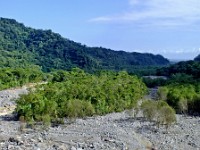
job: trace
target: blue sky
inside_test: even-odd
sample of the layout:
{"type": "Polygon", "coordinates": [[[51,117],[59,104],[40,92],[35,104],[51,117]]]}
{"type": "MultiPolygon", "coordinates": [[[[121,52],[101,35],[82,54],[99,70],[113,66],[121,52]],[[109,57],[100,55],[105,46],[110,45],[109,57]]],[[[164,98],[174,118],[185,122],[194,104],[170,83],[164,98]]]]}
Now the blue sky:
{"type": "Polygon", "coordinates": [[[59,33],[64,37],[89,46],[100,46],[113,49],[114,50],[122,50],[131,52],[135,51],[142,52],[148,52],[156,54],[161,54],[170,59],[192,59],[200,53],[200,0],[31,0],[2,0],[0,3],[0,17],[11,18],[23,23],[27,26],[39,29],[50,29],[55,32],[59,33]]]}

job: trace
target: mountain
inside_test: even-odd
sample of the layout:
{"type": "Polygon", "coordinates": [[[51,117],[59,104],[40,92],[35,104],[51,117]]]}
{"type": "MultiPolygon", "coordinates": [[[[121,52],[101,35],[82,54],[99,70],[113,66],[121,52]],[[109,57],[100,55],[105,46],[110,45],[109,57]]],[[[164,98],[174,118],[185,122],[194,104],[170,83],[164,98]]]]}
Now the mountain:
{"type": "Polygon", "coordinates": [[[200,63],[200,53],[198,56],[194,58],[194,61],[199,61],[200,63]]]}
{"type": "Polygon", "coordinates": [[[192,76],[196,79],[199,79],[200,77],[200,62],[196,61],[195,61],[189,60],[191,61],[182,61],[175,64],[169,65],[171,66],[164,67],[157,69],[157,75],[162,76],[172,76],[176,74],[180,74],[181,75],[185,74],[191,76],[192,76]]]}
{"type": "Polygon", "coordinates": [[[92,71],[100,69],[119,70],[128,70],[130,73],[135,66],[157,66],[168,65],[169,61],[161,55],[155,55],[147,53],[142,54],[134,52],[132,53],[121,51],[116,51],[100,47],[89,47],[65,38],[60,35],[49,30],[34,29],[29,27],[27,27],[13,19],[0,18],[0,67],[21,67],[34,64],[41,66],[44,71],[49,71],[52,69],[70,69],[74,67],[78,67],[88,71],[92,71]]]}

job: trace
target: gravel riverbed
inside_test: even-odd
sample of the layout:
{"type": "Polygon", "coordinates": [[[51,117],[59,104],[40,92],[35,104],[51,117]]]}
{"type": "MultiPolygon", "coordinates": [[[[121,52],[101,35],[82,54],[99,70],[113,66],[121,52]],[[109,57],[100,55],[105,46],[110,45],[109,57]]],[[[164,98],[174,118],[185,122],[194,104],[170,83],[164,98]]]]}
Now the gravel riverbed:
{"type": "Polygon", "coordinates": [[[30,129],[30,127],[22,128],[26,124],[21,123],[15,119],[15,115],[11,113],[12,109],[8,109],[15,106],[14,100],[21,94],[25,94],[28,92],[26,87],[21,88],[1,91],[0,92],[0,149],[5,150],[143,150],[147,149],[176,150],[200,150],[200,117],[193,117],[180,115],[176,115],[177,119],[177,123],[172,126],[166,131],[165,127],[160,127],[159,129],[152,123],[144,120],[140,114],[135,118],[130,116],[130,112],[113,113],[102,116],[97,116],[73,120],[65,120],[65,124],[62,125],[52,126],[47,129],[40,125],[36,125],[30,129]]]}

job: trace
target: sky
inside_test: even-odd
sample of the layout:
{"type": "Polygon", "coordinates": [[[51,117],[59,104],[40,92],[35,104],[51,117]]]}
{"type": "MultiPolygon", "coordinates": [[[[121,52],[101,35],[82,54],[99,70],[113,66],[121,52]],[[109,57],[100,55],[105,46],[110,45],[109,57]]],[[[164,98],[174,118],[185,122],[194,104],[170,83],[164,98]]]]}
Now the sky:
{"type": "Polygon", "coordinates": [[[16,20],[22,23],[26,26],[38,29],[50,29],[54,32],[61,34],[64,37],[74,41],[90,46],[95,46],[109,48],[115,50],[123,50],[129,52],[136,52],[160,54],[169,59],[186,60],[192,59],[200,53],[200,0],[31,0],[0,0],[0,17],[11,18],[16,20]]]}

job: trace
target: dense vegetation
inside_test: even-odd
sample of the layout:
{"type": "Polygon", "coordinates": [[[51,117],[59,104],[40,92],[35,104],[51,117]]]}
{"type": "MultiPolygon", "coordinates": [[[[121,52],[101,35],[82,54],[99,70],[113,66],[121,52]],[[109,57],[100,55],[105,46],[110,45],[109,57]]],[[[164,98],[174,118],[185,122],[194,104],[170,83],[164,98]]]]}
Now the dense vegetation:
{"type": "Polygon", "coordinates": [[[53,122],[65,117],[72,118],[90,116],[97,114],[101,115],[106,113],[123,111],[123,110],[132,108],[137,105],[137,101],[143,97],[147,90],[145,85],[142,82],[142,81],[135,76],[131,76],[124,72],[115,73],[113,72],[100,72],[99,75],[86,74],[83,70],[77,69],[73,69],[72,71],[68,72],[63,71],[53,72],[51,81],[47,85],[43,85],[35,91],[30,92],[30,94],[22,96],[17,102],[17,111],[19,116],[23,116],[24,119],[30,122],[33,121],[53,122]]]}
{"type": "Polygon", "coordinates": [[[168,66],[170,67],[164,67],[160,69],[157,70],[157,75],[162,75],[170,77],[171,76],[177,74],[183,74],[190,75],[195,79],[196,79],[200,78],[200,62],[194,61],[183,61],[178,63],[168,66]]]}
{"type": "Polygon", "coordinates": [[[154,78],[150,76],[146,76],[146,78],[144,75],[143,80],[144,84],[145,83],[147,87],[152,88],[160,86],[168,85],[166,84],[169,82],[169,78],[168,80],[162,77],[160,77],[154,78]]]}
{"type": "Polygon", "coordinates": [[[54,33],[50,30],[38,30],[31,28],[26,27],[22,24],[12,19],[0,18],[0,67],[23,67],[32,64],[41,66],[43,71],[49,71],[53,69],[61,69],[68,70],[75,67],[78,67],[91,72],[101,69],[106,70],[126,70],[129,72],[134,72],[136,66],[140,66],[165,65],[169,64],[169,61],[160,55],[145,54],[135,53],[129,53],[122,51],[115,51],[108,49],[100,47],[88,47],[79,43],[72,41],[62,37],[58,34],[54,33]]]}
{"type": "Polygon", "coordinates": [[[167,67],[157,68],[155,75],[160,76],[164,76],[168,79],[158,78],[153,79],[149,78],[144,78],[143,80],[148,87],[162,86],[176,83],[179,84],[196,84],[200,83],[200,62],[196,61],[184,61],[174,64],[171,65],[167,67]]]}
{"type": "Polygon", "coordinates": [[[21,86],[27,83],[34,82],[39,82],[46,79],[44,74],[39,67],[35,66],[30,67],[28,68],[1,68],[0,71],[0,90],[12,87],[21,86]]]}
{"type": "Polygon", "coordinates": [[[156,74],[158,78],[153,78],[149,77],[147,78],[143,78],[143,82],[150,88],[155,87],[159,87],[157,99],[166,101],[167,103],[175,109],[177,113],[191,114],[192,115],[200,114],[200,66],[200,62],[196,61],[183,61],[178,63],[170,65],[170,66],[157,69],[156,74]],[[162,78],[162,76],[164,76],[167,78],[162,78]],[[160,79],[159,76],[161,77],[160,79]]]}
{"type": "Polygon", "coordinates": [[[200,113],[200,65],[199,56],[195,58],[195,61],[180,62],[166,67],[160,68],[160,66],[169,64],[168,60],[159,55],[133,53],[129,53],[122,51],[115,51],[100,47],[89,47],[62,37],[58,34],[54,33],[50,30],[38,30],[26,27],[12,19],[0,18],[0,90],[11,87],[20,86],[26,83],[37,82],[48,79],[48,85],[41,85],[27,95],[23,95],[17,102],[17,111],[19,116],[28,122],[41,121],[48,123],[57,121],[65,117],[72,118],[96,115],[102,115],[108,113],[121,111],[135,107],[139,99],[143,97],[147,90],[143,82],[133,74],[141,76],[150,74],[162,76],[167,76],[167,80],[160,78],[155,79],[145,78],[143,80],[148,87],[161,86],[158,93],[159,99],[165,101],[146,101],[142,104],[141,108],[145,117],[156,122],[158,125],[163,124],[169,125],[175,121],[174,111],[170,106],[180,113],[200,113]],[[120,70],[126,70],[133,75],[129,75],[126,71],[116,72],[120,70]],[[75,67],[80,67],[67,72],[62,70],[70,70],[75,67]],[[47,75],[41,71],[49,72],[54,71],[47,75]],[[109,71],[101,71],[104,70],[113,70],[113,72],[109,71]],[[90,72],[94,74],[85,73],[90,72]]]}
{"type": "Polygon", "coordinates": [[[170,84],[170,85],[163,87],[160,88],[158,93],[160,98],[167,101],[169,105],[170,105],[179,113],[189,114],[193,114],[200,113],[200,84],[193,85],[191,84],[170,84]]]}
{"type": "Polygon", "coordinates": [[[143,79],[143,80],[149,88],[150,87],[161,86],[159,89],[158,95],[158,99],[160,99],[164,100],[176,110],[176,112],[180,113],[189,114],[195,114],[200,113],[200,62],[196,61],[186,61],[184,62],[180,62],[176,64],[170,65],[171,66],[161,68],[157,70],[157,75],[163,75],[167,76],[167,80],[161,79],[153,79],[147,78],[143,79]]]}

